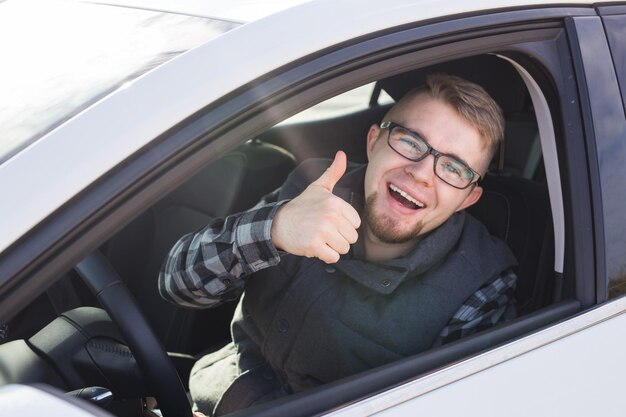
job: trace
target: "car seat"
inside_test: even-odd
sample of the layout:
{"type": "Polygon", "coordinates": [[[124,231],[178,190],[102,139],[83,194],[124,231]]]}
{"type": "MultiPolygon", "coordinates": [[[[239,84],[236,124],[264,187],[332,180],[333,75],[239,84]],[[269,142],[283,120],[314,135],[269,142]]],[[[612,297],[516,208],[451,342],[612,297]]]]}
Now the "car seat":
{"type": "Polygon", "coordinates": [[[163,300],[157,292],[157,279],[161,265],[174,243],[184,235],[202,228],[212,219],[248,209],[258,202],[262,196],[278,188],[296,165],[295,158],[284,149],[255,140],[251,140],[205,168],[184,184],[166,196],[106,243],[102,249],[127,284],[157,335],[170,351],[194,353],[229,337],[229,325],[234,307],[233,302],[208,310],[192,310],[180,308],[163,300]]]}
{"type": "Polygon", "coordinates": [[[504,241],[515,255],[519,263],[516,271],[518,276],[517,288],[515,293],[518,305],[518,314],[523,315],[549,304],[552,288],[553,276],[554,242],[549,197],[545,186],[524,178],[505,175],[489,174],[480,184],[483,188],[483,194],[480,200],[466,211],[485,224],[490,233],[504,241]]]}

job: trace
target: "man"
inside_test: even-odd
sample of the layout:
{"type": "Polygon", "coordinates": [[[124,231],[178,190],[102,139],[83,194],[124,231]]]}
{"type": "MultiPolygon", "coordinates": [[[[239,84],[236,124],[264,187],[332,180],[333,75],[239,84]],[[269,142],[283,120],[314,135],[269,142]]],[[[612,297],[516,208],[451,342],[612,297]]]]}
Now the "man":
{"type": "Polygon", "coordinates": [[[481,87],[451,75],[430,76],[425,86],[407,93],[388,113],[381,124],[371,126],[367,135],[368,165],[348,167],[346,155],[340,150],[333,161],[311,160],[297,168],[278,191],[250,211],[218,220],[196,233],[183,237],[173,248],[160,275],[159,288],[164,298],[185,306],[205,308],[244,293],[232,322],[232,343],[198,361],[191,373],[190,390],[198,411],[218,415],[315,386],[405,357],[488,327],[513,316],[514,257],[503,243],[491,237],[483,226],[462,210],[478,201],[483,189],[476,182],[483,176],[503,134],[504,121],[498,106],[481,87]]]}

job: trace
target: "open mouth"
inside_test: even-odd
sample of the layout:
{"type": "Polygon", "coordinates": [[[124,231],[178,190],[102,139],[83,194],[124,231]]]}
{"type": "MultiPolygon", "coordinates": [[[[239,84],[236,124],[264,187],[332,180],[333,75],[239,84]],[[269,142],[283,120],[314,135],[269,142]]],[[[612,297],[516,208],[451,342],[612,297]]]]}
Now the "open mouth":
{"type": "Polygon", "coordinates": [[[391,196],[403,206],[415,210],[420,209],[425,207],[424,204],[416,200],[407,193],[396,186],[390,183],[388,188],[391,196]]]}

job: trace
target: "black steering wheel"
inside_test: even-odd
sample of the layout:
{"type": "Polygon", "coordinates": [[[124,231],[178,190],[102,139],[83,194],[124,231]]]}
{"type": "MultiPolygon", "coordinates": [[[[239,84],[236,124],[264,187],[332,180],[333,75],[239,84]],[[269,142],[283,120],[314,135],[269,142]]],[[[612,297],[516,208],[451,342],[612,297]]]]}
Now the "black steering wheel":
{"type": "Polygon", "coordinates": [[[100,251],[96,250],[80,262],[75,269],[116,324],[129,347],[133,353],[139,367],[147,382],[154,391],[160,409],[165,417],[192,417],[191,407],[182,383],[174,366],[161,343],[157,338],[139,309],[132,295],[108,260],[100,251]]]}

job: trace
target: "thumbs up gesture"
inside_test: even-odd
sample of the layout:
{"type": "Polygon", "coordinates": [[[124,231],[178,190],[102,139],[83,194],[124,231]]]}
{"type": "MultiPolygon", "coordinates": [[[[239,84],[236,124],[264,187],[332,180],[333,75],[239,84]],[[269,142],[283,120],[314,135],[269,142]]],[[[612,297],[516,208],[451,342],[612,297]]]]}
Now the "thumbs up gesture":
{"type": "Polygon", "coordinates": [[[358,236],[357,231],[361,221],[359,215],[352,206],[340,198],[332,194],[333,188],[346,171],[347,163],[347,157],[343,151],[338,151],[330,167],[314,182],[309,185],[300,195],[278,209],[272,225],[271,233],[272,241],[276,247],[289,253],[296,255],[310,257],[316,257],[327,263],[336,263],[339,259],[340,255],[348,252],[351,244],[356,243],[358,236]]]}

